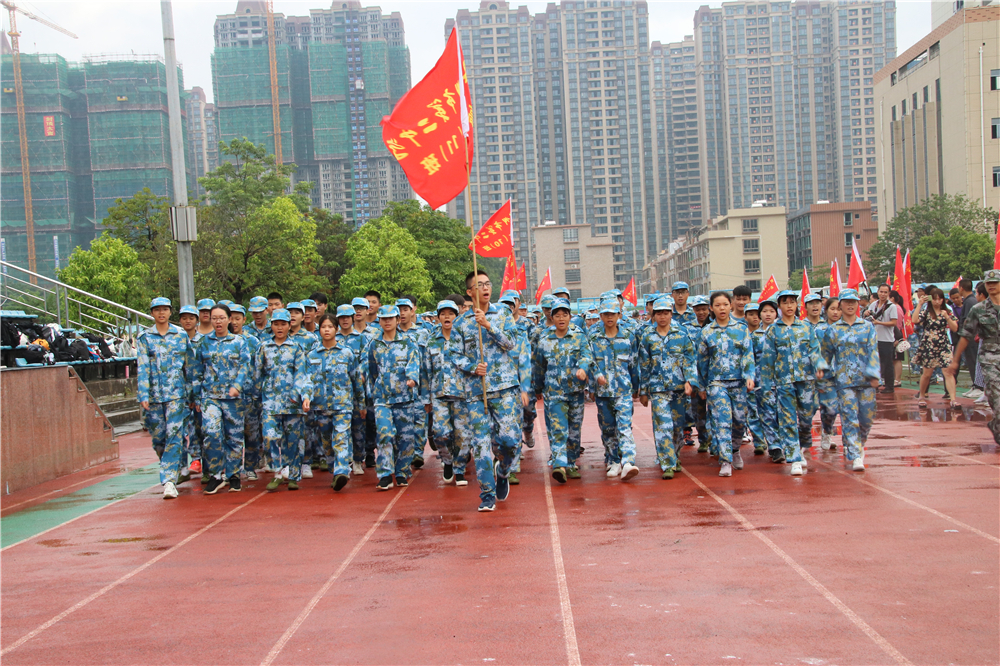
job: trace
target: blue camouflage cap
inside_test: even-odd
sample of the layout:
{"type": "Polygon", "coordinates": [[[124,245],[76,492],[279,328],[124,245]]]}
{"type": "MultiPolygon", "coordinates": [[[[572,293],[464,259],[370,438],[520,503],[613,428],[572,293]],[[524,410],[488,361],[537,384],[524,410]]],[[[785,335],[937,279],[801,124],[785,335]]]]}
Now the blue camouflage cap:
{"type": "Polygon", "coordinates": [[[197,308],[199,311],[204,310],[209,310],[216,304],[214,300],[210,298],[206,298],[198,301],[197,304],[197,308]]]}
{"type": "Polygon", "coordinates": [[[396,299],[395,305],[397,308],[405,306],[411,307],[409,308],[414,309],[413,303],[408,299],[404,298],[396,299]]]}
{"type": "Polygon", "coordinates": [[[337,317],[349,316],[353,318],[355,314],[354,306],[350,305],[344,304],[337,307],[336,314],[337,317]]]}
{"type": "Polygon", "coordinates": [[[622,297],[622,290],[616,288],[609,291],[613,294],[615,298],[622,297]]]}
{"type": "Polygon", "coordinates": [[[847,300],[851,300],[856,301],[860,300],[858,293],[855,289],[842,289],[838,297],[842,301],[847,300]]]}
{"type": "Polygon", "coordinates": [[[317,309],[317,305],[315,301],[311,299],[304,299],[300,302],[303,308],[309,307],[317,309]]]}
{"type": "Polygon", "coordinates": [[[659,293],[651,293],[645,295],[644,300],[646,304],[654,302],[661,297],[659,293]]]}
{"type": "Polygon", "coordinates": [[[400,311],[396,305],[383,305],[378,312],[378,318],[385,318],[396,317],[400,316],[400,311]]]}
{"type": "Polygon", "coordinates": [[[517,304],[516,296],[512,295],[507,292],[505,292],[498,300],[499,303],[507,304],[513,307],[517,304]]]}
{"type": "Polygon", "coordinates": [[[708,306],[709,304],[707,297],[703,295],[695,295],[689,302],[692,307],[703,306],[708,306]]]}
{"type": "Polygon", "coordinates": [[[187,305],[181,307],[179,313],[180,315],[187,314],[195,316],[199,316],[199,312],[195,306],[187,305]]]}
{"type": "Polygon", "coordinates": [[[268,306],[267,299],[262,296],[255,296],[250,299],[248,311],[251,313],[265,312],[268,306]]]}
{"type": "Polygon", "coordinates": [[[568,296],[570,295],[570,291],[565,287],[557,287],[559,288],[552,289],[551,292],[554,297],[557,294],[565,294],[568,296]]]}
{"type": "Polygon", "coordinates": [[[674,283],[671,288],[671,291],[682,290],[689,290],[689,284],[683,281],[678,281],[674,283]]]}
{"type": "Polygon", "coordinates": [[[226,299],[224,299],[219,301],[215,304],[220,305],[224,305],[229,308],[233,305],[233,301],[226,299]]]}
{"type": "Polygon", "coordinates": [[[166,297],[156,297],[151,300],[150,309],[151,310],[156,307],[168,307],[172,309],[172,307],[170,299],[166,297]]]}
{"type": "Polygon", "coordinates": [[[775,297],[777,301],[784,297],[792,297],[798,300],[799,294],[794,290],[787,289],[779,292],[775,297]]]}
{"type": "Polygon", "coordinates": [[[553,312],[557,309],[564,309],[571,312],[571,305],[567,299],[555,299],[552,308],[553,312]]]}
{"type": "Polygon", "coordinates": [[[444,309],[452,309],[457,315],[460,311],[460,308],[454,301],[450,300],[441,300],[437,305],[436,311],[439,312],[444,309]]]}
{"type": "Polygon", "coordinates": [[[364,298],[360,297],[356,297],[352,299],[351,304],[352,307],[360,307],[369,308],[370,306],[369,302],[364,298]]]}
{"type": "Polygon", "coordinates": [[[815,301],[822,301],[822,295],[815,293],[809,293],[804,299],[804,303],[809,303],[815,301]]]}
{"type": "Polygon", "coordinates": [[[621,309],[616,300],[609,300],[607,301],[603,301],[600,306],[599,313],[602,314],[608,313],[619,314],[621,313],[621,309]]]}
{"type": "Polygon", "coordinates": [[[759,312],[760,304],[751,302],[751,303],[746,304],[744,308],[744,312],[759,312]]]}
{"type": "Polygon", "coordinates": [[[289,311],[286,309],[278,309],[273,312],[271,316],[271,322],[281,321],[290,323],[291,319],[289,311]]]}
{"type": "Polygon", "coordinates": [[[617,295],[614,290],[607,290],[609,291],[601,292],[600,297],[601,301],[609,299],[617,299],[617,295]]]}
{"type": "Polygon", "coordinates": [[[778,308],[776,300],[772,297],[768,297],[770,298],[766,299],[759,304],[759,309],[762,310],[764,306],[771,306],[777,312],[778,308]]]}
{"type": "Polygon", "coordinates": [[[542,297],[540,305],[541,308],[547,308],[551,309],[555,301],[555,297],[550,294],[547,294],[542,297]]]}
{"type": "Polygon", "coordinates": [[[291,302],[286,305],[285,309],[290,312],[293,309],[301,311],[304,313],[304,305],[300,302],[291,302]]]}
{"type": "Polygon", "coordinates": [[[515,299],[520,300],[520,295],[518,291],[513,289],[509,289],[503,292],[502,297],[506,297],[509,296],[515,299]]]}
{"type": "Polygon", "coordinates": [[[541,314],[541,307],[538,305],[532,305],[528,307],[528,309],[529,313],[534,314],[541,314]]]}
{"type": "Polygon", "coordinates": [[[674,303],[673,299],[669,297],[662,297],[654,301],[652,310],[655,314],[656,311],[670,311],[672,314],[674,303]]]}
{"type": "Polygon", "coordinates": [[[242,305],[233,303],[229,308],[231,313],[239,313],[246,316],[246,311],[242,305]]]}

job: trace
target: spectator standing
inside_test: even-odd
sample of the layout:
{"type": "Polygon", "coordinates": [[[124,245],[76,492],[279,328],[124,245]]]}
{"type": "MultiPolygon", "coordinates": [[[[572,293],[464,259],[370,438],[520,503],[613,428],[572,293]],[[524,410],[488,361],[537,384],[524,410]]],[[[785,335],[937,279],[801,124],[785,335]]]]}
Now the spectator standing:
{"type": "MultiPolygon", "coordinates": [[[[964,397],[976,399],[982,396],[982,391],[975,386],[975,370],[977,362],[979,341],[975,339],[969,339],[965,348],[961,361],[968,371],[973,382],[973,389],[966,393],[964,397]]],[[[959,293],[962,300],[962,311],[959,317],[959,331],[963,330],[965,319],[977,303],[972,280],[964,277],[959,283],[959,293]]],[[[956,381],[958,376],[956,373],[956,381]]]]}
{"type": "Polygon", "coordinates": [[[876,332],[878,353],[884,387],[881,391],[886,394],[894,394],[895,370],[894,366],[895,354],[895,329],[899,316],[898,308],[889,299],[890,290],[888,285],[884,284],[878,288],[878,300],[870,304],[867,309],[866,318],[874,325],[876,332]]]}

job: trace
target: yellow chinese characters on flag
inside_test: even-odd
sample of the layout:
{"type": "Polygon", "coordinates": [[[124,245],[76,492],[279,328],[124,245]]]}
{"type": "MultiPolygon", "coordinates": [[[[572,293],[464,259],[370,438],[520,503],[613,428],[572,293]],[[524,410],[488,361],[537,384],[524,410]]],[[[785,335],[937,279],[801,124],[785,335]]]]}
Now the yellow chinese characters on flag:
{"type": "Polygon", "coordinates": [[[473,157],[472,114],[471,100],[457,31],[453,30],[442,55],[432,70],[400,99],[390,115],[382,119],[382,137],[386,146],[399,163],[416,193],[433,208],[438,208],[458,196],[468,186],[468,173],[473,157]]]}
{"type": "Polygon", "coordinates": [[[511,238],[511,203],[509,198],[500,209],[496,211],[482,227],[468,248],[483,257],[505,258],[513,253],[511,238]]]}

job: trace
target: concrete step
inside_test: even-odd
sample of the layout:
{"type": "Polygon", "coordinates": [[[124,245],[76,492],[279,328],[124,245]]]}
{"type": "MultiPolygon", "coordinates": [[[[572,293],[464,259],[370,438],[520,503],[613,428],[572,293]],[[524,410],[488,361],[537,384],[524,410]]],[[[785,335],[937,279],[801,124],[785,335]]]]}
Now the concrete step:
{"type": "Polygon", "coordinates": [[[141,422],[141,413],[137,404],[134,408],[115,411],[105,411],[105,415],[117,431],[119,427],[132,422],[141,422]]]}
{"type": "Polygon", "coordinates": [[[137,410],[139,404],[135,396],[130,397],[114,396],[98,399],[98,403],[101,408],[106,414],[126,410],[137,410]]]}
{"type": "Polygon", "coordinates": [[[87,388],[91,393],[99,402],[104,398],[108,396],[133,396],[137,395],[137,377],[132,377],[128,379],[113,379],[95,380],[86,382],[87,388]]]}

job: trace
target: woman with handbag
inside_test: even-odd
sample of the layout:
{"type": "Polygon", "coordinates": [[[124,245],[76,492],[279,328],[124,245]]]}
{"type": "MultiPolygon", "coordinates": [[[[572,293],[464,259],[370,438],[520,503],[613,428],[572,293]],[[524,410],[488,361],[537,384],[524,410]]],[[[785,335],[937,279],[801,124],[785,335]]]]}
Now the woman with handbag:
{"type": "MultiPolygon", "coordinates": [[[[958,321],[947,306],[943,292],[938,287],[929,287],[926,294],[921,297],[921,303],[927,305],[920,310],[917,321],[923,328],[923,336],[916,354],[916,360],[922,367],[918,397],[920,408],[927,407],[926,398],[931,378],[936,368],[943,368],[949,365],[952,355],[948,331],[955,332],[958,328],[958,321]]],[[[945,374],[946,393],[950,400],[952,408],[959,408],[958,404],[955,400],[956,381],[954,376],[945,374]]]]}

